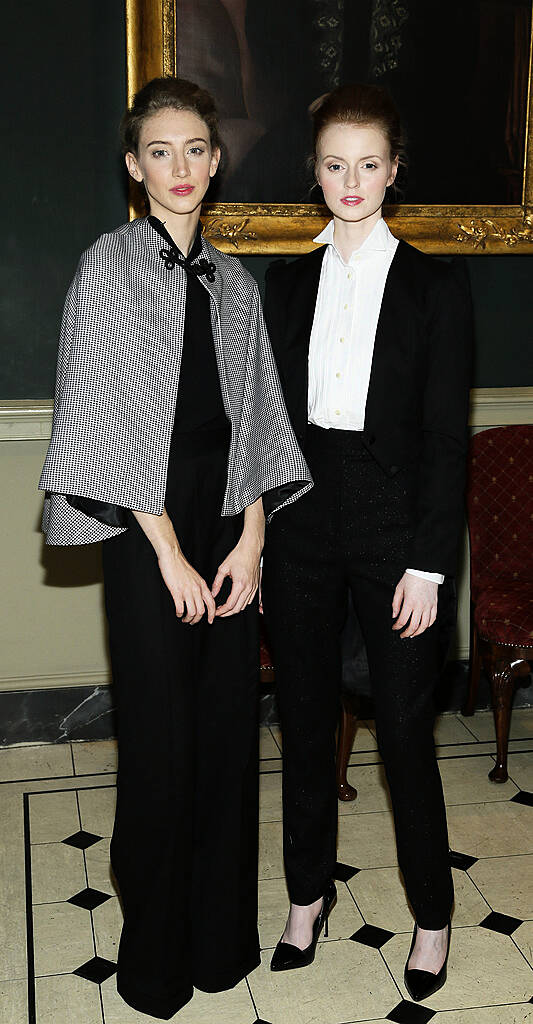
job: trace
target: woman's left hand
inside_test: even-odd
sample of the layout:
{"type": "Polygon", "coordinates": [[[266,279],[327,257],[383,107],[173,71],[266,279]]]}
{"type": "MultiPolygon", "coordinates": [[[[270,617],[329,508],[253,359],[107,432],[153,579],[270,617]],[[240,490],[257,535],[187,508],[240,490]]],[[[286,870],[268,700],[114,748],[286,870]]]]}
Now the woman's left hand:
{"type": "Polygon", "coordinates": [[[396,630],[405,630],[399,635],[403,638],[419,636],[436,621],[438,598],[438,584],[405,572],[395,590],[392,606],[392,616],[396,621],[392,628],[396,630]]]}
{"type": "Polygon", "coordinates": [[[211,589],[212,594],[215,598],[219,593],[225,578],[229,576],[232,580],[232,589],[225,603],[216,609],[216,617],[227,617],[239,613],[253,601],[259,585],[260,571],[261,544],[257,537],[243,533],[238,543],[219,567],[211,589]]]}

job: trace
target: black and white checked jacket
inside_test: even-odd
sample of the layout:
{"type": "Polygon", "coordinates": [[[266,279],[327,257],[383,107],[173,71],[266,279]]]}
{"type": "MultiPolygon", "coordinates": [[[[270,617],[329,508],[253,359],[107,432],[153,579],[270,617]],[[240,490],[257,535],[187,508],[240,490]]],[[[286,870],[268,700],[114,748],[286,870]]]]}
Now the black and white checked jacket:
{"type": "MultiPolygon", "coordinates": [[[[163,513],[169,452],[178,387],[185,315],[186,273],[179,265],[169,271],[159,254],[162,240],[144,217],[103,235],[83,254],[66,299],[59,345],[52,437],[38,487],[46,492],[42,524],[48,544],[67,545],[96,542],[122,532],[124,527],[110,526],[69,505],[64,495],[76,495],[154,514],[163,513]]],[[[263,494],[268,514],[298,498],[312,486],[312,480],[289,421],[263,317],[257,284],[236,258],[223,254],[203,238],[201,257],[215,264],[214,282],[199,278],[210,294],[213,331],[223,402],[232,427],[226,491],[221,514],[228,516],[239,513],[263,494]]]]}

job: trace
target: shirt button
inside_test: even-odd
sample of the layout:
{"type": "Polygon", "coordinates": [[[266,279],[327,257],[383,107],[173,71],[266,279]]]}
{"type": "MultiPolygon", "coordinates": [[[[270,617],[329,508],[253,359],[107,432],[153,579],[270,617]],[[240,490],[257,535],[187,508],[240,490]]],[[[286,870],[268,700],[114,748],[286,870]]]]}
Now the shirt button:
{"type": "Polygon", "coordinates": [[[351,279],[352,275],[351,273],[348,273],[347,277],[349,281],[351,279]]]}
{"type": "Polygon", "coordinates": [[[335,410],[336,415],[340,415],[340,413],[341,415],[340,410],[335,410]]]}
{"type": "Polygon", "coordinates": [[[342,337],[339,339],[340,343],[343,343],[345,339],[343,338],[345,337],[342,337]]]}
{"type": "Polygon", "coordinates": [[[344,306],[344,310],[347,310],[348,308],[348,304],[345,304],[344,306]]]}
{"type": "Polygon", "coordinates": [[[341,373],[339,372],[336,373],[336,378],[340,379],[341,377],[341,373]]]}

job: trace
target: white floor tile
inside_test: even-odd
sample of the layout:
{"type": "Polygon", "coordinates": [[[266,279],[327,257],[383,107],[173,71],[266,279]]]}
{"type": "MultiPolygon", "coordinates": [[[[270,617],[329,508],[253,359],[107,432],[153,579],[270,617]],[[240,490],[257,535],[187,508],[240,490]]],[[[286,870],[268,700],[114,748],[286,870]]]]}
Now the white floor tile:
{"type": "MultiPolygon", "coordinates": [[[[398,867],[362,870],[349,881],[348,885],[366,922],[375,926],[395,932],[412,932],[414,922],[398,867]]],[[[490,909],[472,881],[464,871],[453,869],[453,876],[455,892],[454,926],[476,925],[488,915],[490,909]]]]}
{"type": "Polygon", "coordinates": [[[510,780],[502,784],[497,784],[490,781],[487,774],[494,766],[493,760],[488,756],[465,761],[465,759],[442,760],[439,765],[444,791],[445,800],[447,807],[455,804],[507,801],[518,792],[518,788],[510,780]]]}
{"type": "Polygon", "coordinates": [[[371,765],[366,766],[350,767],[347,772],[348,782],[357,789],[358,793],[356,800],[347,802],[339,802],[339,815],[356,814],[361,814],[373,811],[390,811],[390,798],[383,765],[371,765]]]}
{"type": "Polygon", "coordinates": [[[339,817],[338,860],[357,868],[392,866],[397,865],[397,859],[394,830],[392,819],[388,810],[365,814],[344,814],[339,817]]]}
{"type": "Polygon", "coordinates": [[[28,1020],[27,982],[24,980],[10,980],[6,981],[0,981],[0,1021],[4,1024],[27,1024],[28,1020]]]}
{"type": "Polygon", "coordinates": [[[62,843],[39,844],[32,848],[31,859],[32,889],[32,896],[34,904],[67,900],[86,887],[86,878],[85,873],[83,851],[62,843]]]}
{"type": "Polygon", "coordinates": [[[112,875],[110,861],[110,838],[104,838],[85,851],[85,859],[89,886],[103,892],[117,895],[117,890],[112,875]]]}
{"type": "Polygon", "coordinates": [[[35,972],[36,976],[70,973],[94,957],[94,951],[90,912],[84,909],[68,903],[36,905],[33,912],[34,928],[35,972]]]}
{"type": "Polygon", "coordinates": [[[454,744],[475,743],[476,739],[471,733],[460,718],[453,714],[444,714],[437,717],[434,730],[435,744],[454,744]]]}
{"type": "MultiPolygon", "coordinates": [[[[533,792],[533,753],[521,753],[512,751],[509,755],[508,760],[508,771],[510,779],[522,790],[533,792]]],[[[532,740],[531,746],[533,746],[532,740]]]]}
{"type": "Polygon", "coordinates": [[[478,1007],[474,1009],[464,1009],[440,1012],[431,1018],[432,1024],[533,1024],[533,1006],[530,1002],[526,1004],[504,1005],[489,1007],[478,1007]]]}
{"type": "Polygon", "coordinates": [[[275,774],[260,774],[260,790],[259,819],[261,822],[278,821],[282,820],[282,799],[281,795],[282,779],[282,775],[277,773],[275,774]]]}
{"type": "Polygon", "coordinates": [[[280,755],[280,750],[269,728],[263,726],[260,730],[260,759],[279,759],[280,755]]]}
{"type": "Polygon", "coordinates": [[[480,860],[469,869],[469,874],[493,910],[524,920],[533,918],[533,855],[515,856],[512,860],[505,858],[487,858],[480,860]]]}
{"type": "Polygon", "coordinates": [[[22,797],[17,793],[11,792],[12,787],[8,785],[0,789],[0,980],[17,980],[25,978],[27,973],[26,945],[25,868],[24,827],[22,797]]]}
{"type": "Polygon", "coordinates": [[[513,940],[529,963],[533,967],[533,921],[525,921],[525,922],[514,931],[512,936],[513,940]]]}
{"type": "Polygon", "coordinates": [[[41,843],[60,842],[81,829],[75,790],[64,792],[44,792],[29,796],[30,816],[30,834],[32,843],[41,843]]]}
{"type": "Polygon", "coordinates": [[[112,786],[95,789],[90,789],[79,792],[79,802],[82,825],[83,829],[103,837],[110,837],[113,829],[116,801],[116,788],[112,786]]]}
{"type": "Polygon", "coordinates": [[[97,955],[113,962],[117,962],[119,940],[122,927],[123,916],[118,897],[114,896],[93,910],[93,920],[95,935],[97,955]]]}
{"type": "Polygon", "coordinates": [[[508,856],[519,854],[533,854],[532,807],[506,801],[499,801],[491,803],[467,804],[450,806],[447,811],[451,849],[478,858],[508,856]]]}
{"type": "Polygon", "coordinates": [[[117,740],[101,740],[92,742],[72,742],[72,748],[76,775],[85,775],[116,772],[118,760],[117,740]]]}
{"type": "Polygon", "coordinates": [[[31,746],[13,747],[0,749],[0,781],[29,780],[39,778],[52,778],[73,775],[73,767],[69,743],[31,746]]]}
{"type": "Polygon", "coordinates": [[[260,823],[259,830],[259,879],[272,878],[280,878],[284,876],[282,848],[282,824],[278,821],[260,823]]]}
{"type": "Polygon", "coordinates": [[[73,1020],[85,1024],[99,1024],[103,1022],[98,985],[74,975],[66,974],[54,977],[41,977],[36,979],[36,1024],[73,1024],[73,1020]]]}
{"type": "MultiPolygon", "coordinates": [[[[465,726],[480,740],[492,740],[495,736],[494,718],[492,711],[478,712],[472,716],[464,718],[465,726]]],[[[516,708],[512,710],[509,738],[514,739],[533,738],[533,708],[527,709],[516,708]]]]}

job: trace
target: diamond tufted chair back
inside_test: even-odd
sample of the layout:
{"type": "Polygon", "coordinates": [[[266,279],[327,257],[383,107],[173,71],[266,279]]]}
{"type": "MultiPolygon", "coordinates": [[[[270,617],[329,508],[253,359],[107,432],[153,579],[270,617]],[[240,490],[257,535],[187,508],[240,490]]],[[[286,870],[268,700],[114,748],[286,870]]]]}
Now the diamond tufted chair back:
{"type": "Polygon", "coordinates": [[[471,554],[471,587],[474,603],[483,588],[493,585],[496,580],[520,583],[533,582],[533,425],[514,425],[481,431],[471,440],[467,499],[471,554]]]}

